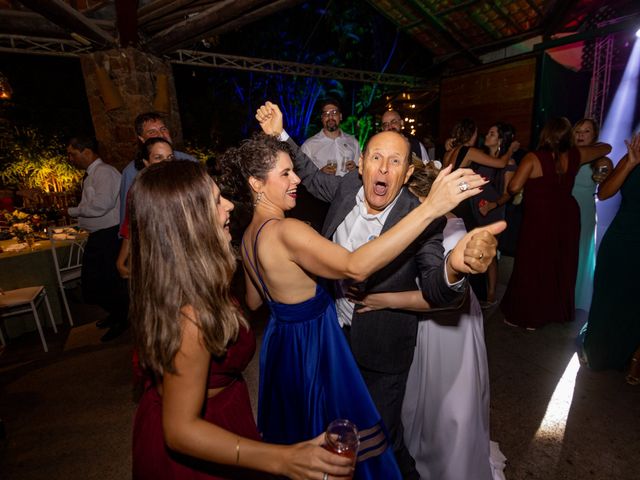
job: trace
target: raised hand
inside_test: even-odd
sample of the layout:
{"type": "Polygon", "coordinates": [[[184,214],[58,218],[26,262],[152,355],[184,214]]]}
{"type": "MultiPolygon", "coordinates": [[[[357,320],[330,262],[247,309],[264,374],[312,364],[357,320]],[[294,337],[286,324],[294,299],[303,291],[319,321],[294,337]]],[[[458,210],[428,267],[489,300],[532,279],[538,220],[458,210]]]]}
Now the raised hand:
{"type": "Polygon", "coordinates": [[[484,227],[477,228],[468,233],[461,239],[458,242],[448,258],[449,265],[456,273],[463,274],[469,273],[473,274],[485,272],[496,254],[497,248],[497,240],[494,236],[500,233],[505,229],[507,224],[503,220],[484,227]]]}
{"type": "Polygon", "coordinates": [[[266,103],[257,109],[255,116],[264,132],[268,135],[277,136],[281,134],[283,130],[283,117],[282,113],[277,105],[268,101],[266,103]]]}
{"type": "Polygon", "coordinates": [[[640,133],[636,133],[638,134],[633,135],[630,142],[624,141],[627,147],[628,161],[629,166],[634,166],[640,163],[640,133]]]}
{"type": "Polygon", "coordinates": [[[479,193],[488,181],[483,179],[480,175],[474,173],[472,169],[460,168],[451,173],[451,165],[442,169],[434,182],[428,195],[423,202],[423,207],[417,207],[428,209],[433,214],[437,216],[441,216],[452,210],[462,201],[479,193]]]}

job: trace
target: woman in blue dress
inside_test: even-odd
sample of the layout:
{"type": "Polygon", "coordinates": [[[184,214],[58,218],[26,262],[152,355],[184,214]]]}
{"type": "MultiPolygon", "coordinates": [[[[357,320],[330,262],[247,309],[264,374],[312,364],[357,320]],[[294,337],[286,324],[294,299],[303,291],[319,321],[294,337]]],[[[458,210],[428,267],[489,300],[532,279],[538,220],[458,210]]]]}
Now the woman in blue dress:
{"type": "Polygon", "coordinates": [[[400,474],[379,415],[362,378],[337,319],[334,301],[315,278],[363,280],[395,258],[434,220],[466,198],[477,193],[484,181],[469,170],[440,175],[434,184],[432,195],[391,229],[352,252],[324,238],[304,222],[284,216],[296,205],[296,193],[300,180],[295,173],[287,144],[263,135],[246,141],[228,156],[238,163],[249,185],[254,200],[254,216],[244,235],[242,249],[249,308],[256,309],[266,299],[272,313],[261,348],[258,427],[266,442],[291,443],[293,439],[321,433],[333,419],[348,418],[358,427],[361,441],[354,479],[401,479],[400,474]],[[458,187],[462,180],[469,184],[469,190],[458,187]]]}

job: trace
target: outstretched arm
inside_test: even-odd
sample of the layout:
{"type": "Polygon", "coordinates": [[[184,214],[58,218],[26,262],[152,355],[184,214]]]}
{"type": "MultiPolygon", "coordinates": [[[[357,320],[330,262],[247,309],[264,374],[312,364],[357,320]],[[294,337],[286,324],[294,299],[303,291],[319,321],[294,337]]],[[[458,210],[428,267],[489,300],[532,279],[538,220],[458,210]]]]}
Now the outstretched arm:
{"type": "Polygon", "coordinates": [[[580,154],[580,163],[583,164],[591,162],[597,159],[607,155],[612,149],[611,145],[602,142],[591,145],[578,147],[580,154]]]}
{"type": "Polygon", "coordinates": [[[640,134],[636,134],[632,138],[630,142],[625,141],[627,148],[627,153],[618,163],[613,171],[600,185],[597,195],[600,200],[604,200],[613,196],[622,186],[631,172],[640,162],[640,134]]]}
{"type": "Polygon", "coordinates": [[[504,168],[508,163],[512,155],[520,146],[519,142],[513,141],[507,151],[501,157],[494,157],[485,153],[485,152],[480,149],[474,147],[470,147],[461,166],[466,166],[472,162],[478,163],[478,164],[494,168],[504,168]]]}
{"type": "MultiPolygon", "coordinates": [[[[452,173],[448,167],[438,175],[425,201],[408,214],[392,228],[372,241],[368,242],[353,252],[347,250],[325,239],[304,223],[288,219],[279,222],[278,231],[279,239],[286,248],[292,261],[307,271],[322,277],[331,279],[350,278],[358,281],[362,281],[383,266],[389,263],[423,232],[430,223],[452,209],[461,201],[478,193],[480,187],[487,182],[468,169],[459,169],[452,173]],[[469,189],[460,189],[462,182],[468,183],[469,189]]],[[[462,262],[452,263],[452,268],[464,274],[471,270],[462,262]]]]}

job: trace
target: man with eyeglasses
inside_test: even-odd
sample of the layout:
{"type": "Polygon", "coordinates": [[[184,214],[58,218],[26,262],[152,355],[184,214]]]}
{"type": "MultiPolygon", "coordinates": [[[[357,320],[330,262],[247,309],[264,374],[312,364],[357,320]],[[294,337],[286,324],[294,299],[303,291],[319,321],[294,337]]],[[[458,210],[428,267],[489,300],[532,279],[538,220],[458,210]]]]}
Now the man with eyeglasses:
{"type": "Polygon", "coordinates": [[[430,161],[426,148],[419,140],[411,135],[407,135],[403,130],[404,125],[404,121],[398,112],[393,110],[388,110],[382,116],[382,122],[381,126],[383,131],[395,131],[404,135],[409,141],[412,152],[426,164],[430,161]]]}
{"type": "MultiPolygon", "coordinates": [[[[171,135],[162,115],[156,112],[146,112],[137,116],[134,122],[135,132],[141,145],[150,138],[160,137],[172,143],[171,135]]],[[[134,159],[123,169],[120,186],[120,216],[121,222],[124,221],[127,193],[139,171],[136,167],[134,159]]],[[[175,159],[180,160],[187,160],[197,162],[197,159],[190,155],[180,151],[174,150],[175,159]]]]}
{"type": "Polygon", "coordinates": [[[309,157],[320,170],[327,174],[341,176],[355,169],[357,165],[357,161],[360,157],[360,147],[356,138],[344,132],[340,128],[342,116],[339,102],[334,99],[326,99],[320,103],[321,120],[323,127],[321,131],[306,140],[301,147],[303,152],[309,157]]]}

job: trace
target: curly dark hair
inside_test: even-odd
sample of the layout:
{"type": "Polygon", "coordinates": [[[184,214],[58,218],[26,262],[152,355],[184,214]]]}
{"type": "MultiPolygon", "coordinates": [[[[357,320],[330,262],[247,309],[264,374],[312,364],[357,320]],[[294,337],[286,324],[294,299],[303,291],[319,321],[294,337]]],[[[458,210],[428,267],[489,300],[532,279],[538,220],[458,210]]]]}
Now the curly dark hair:
{"type": "Polygon", "coordinates": [[[241,172],[246,181],[250,177],[254,177],[261,180],[265,180],[268,174],[275,166],[279,152],[283,152],[288,154],[293,158],[292,150],[287,143],[280,141],[275,137],[261,133],[256,133],[249,139],[243,140],[239,147],[228,149],[223,155],[222,164],[231,163],[237,164],[241,172]]]}

